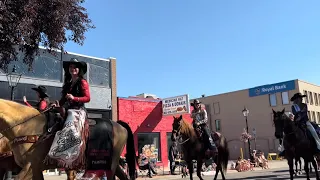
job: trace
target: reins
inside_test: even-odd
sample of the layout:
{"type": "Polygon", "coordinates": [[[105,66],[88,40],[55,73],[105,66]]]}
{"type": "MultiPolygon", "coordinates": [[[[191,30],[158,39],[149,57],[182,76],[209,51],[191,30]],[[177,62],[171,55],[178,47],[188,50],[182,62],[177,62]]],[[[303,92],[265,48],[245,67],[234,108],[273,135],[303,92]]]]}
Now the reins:
{"type": "MultiPolygon", "coordinates": [[[[36,117],[45,113],[46,112],[47,112],[52,109],[53,109],[53,106],[52,106],[48,108],[43,111],[40,112],[40,113],[33,116],[29,118],[28,118],[25,120],[14,125],[7,128],[6,128],[0,132],[1,135],[2,133],[12,129],[31,120],[36,117]]],[[[1,137],[0,138],[1,139],[5,137],[3,136],[1,137]]]]}
{"type": "MultiPolygon", "coordinates": [[[[178,139],[182,138],[182,136],[180,135],[180,130],[181,130],[181,124],[177,130],[174,130],[174,132],[178,135],[177,137],[178,137],[178,139]],[[178,134],[179,134],[179,135],[178,134]]],[[[187,139],[181,142],[178,141],[179,145],[181,145],[185,143],[190,140],[190,138],[187,139]]]]}

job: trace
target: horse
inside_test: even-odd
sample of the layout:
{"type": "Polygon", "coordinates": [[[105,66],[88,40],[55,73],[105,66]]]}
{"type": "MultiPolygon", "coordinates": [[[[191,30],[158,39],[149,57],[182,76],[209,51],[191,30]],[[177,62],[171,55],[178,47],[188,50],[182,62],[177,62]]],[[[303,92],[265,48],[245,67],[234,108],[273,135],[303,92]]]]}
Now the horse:
{"type": "Polygon", "coordinates": [[[0,180],[4,179],[5,176],[8,171],[14,171],[19,172],[20,168],[21,169],[16,163],[14,159],[13,154],[11,150],[11,148],[9,144],[9,140],[0,134],[0,137],[2,137],[0,140],[0,180]]]}
{"type": "Polygon", "coordinates": [[[295,176],[301,175],[302,173],[302,167],[301,163],[302,165],[301,158],[302,157],[297,156],[293,159],[295,160],[295,165],[296,169],[295,172],[295,176]],[[298,162],[299,164],[299,170],[298,167],[298,162]]]}
{"type": "Polygon", "coordinates": [[[184,156],[184,160],[186,161],[189,171],[190,176],[190,180],[193,180],[193,160],[197,160],[197,175],[200,180],[204,180],[201,176],[201,172],[203,160],[211,158],[215,161],[217,165],[214,179],[217,179],[219,172],[221,172],[222,178],[225,179],[225,175],[227,168],[229,157],[229,153],[227,141],[225,137],[219,133],[213,133],[211,134],[217,145],[218,149],[218,155],[212,153],[209,155],[205,155],[204,150],[204,145],[199,139],[193,127],[189,122],[185,121],[182,116],[177,117],[173,116],[174,120],[172,126],[173,128],[171,137],[172,141],[176,141],[177,139],[181,139],[180,145],[181,145],[184,156]]]}
{"type": "MultiPolygon", "coordinates": [[[[12,146],[12,149],[16,163],[22,168],[21,172],[17,175],[17,179],[22,180],[27,179],[40,180],[44,179],[42,172],[43,170],[56,168],[57,164],[47,164],[43,162],[48,153],[52,143],[54,135],[47,137],[47,128],[48,118],[46,114],[42,113],[35,109],[9,100],[0,99],[0,133],[4,135],[11,142],[16,143],[16,145],[12,146]],[[21,137],[25,138],[27,139],[21,139],[21,137]]],[[[128,163],[130,179],[135,179],[135,172],[136,170],[135,161],[136,163],[133,134],[128,124],[122,121],[115,122],[111,121],[113,132],[113,142],[112,146],[113,150],[113,154],[111,162],[111,174],[108,174],[108,179],[113,179],[115,175],[121,179],[128,179],[127,175],[122,170],[119,165],[119,161],[120,155],[123,150],[125,145],[127,150],[126,159],[128,163]]],[[[68,180],[72,180],[75,179],[76,171],[68,169],[68,180]]]]}
{"type": "Polygon", "coordinates": [[[273,113],[273,121],[275,129],[275,137],[279,139],[283,137],[283,133],[285,134],[283,144],[286,150],[285,152],[285,156],[288,162],[290,175],[290,179],[293,180],[294,171],[293,166],[293,159],[296,157],[302,157],[304,160],[304,169],[306,173],[307,180],[310,180],[309,171],[309,162],[311,162],[315,170],[317,180],[320,180],[317,168],[317,163],[314,158],[314,156],[316,153],[316,143],[309,139],[307,132],[300,127],[285,114],[285,108],[281,111],[277,111],[277,112],[272,109],[273,113]]]}

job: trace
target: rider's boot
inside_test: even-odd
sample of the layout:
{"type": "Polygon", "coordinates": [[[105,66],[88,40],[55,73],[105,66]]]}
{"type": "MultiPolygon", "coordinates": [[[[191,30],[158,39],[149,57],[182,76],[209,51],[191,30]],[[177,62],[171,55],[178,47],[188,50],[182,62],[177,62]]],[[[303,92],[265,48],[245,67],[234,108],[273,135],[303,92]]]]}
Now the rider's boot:
{"type": "Polygon", "coordinates": [[[215,153],[219,152],[218,151],[218,150],[211,136],[211,134],[209,128],[205,127],[204,130],[205,133],[208,139],[209,145],[209,150],[213,151],[215,153]]]}
{"type": "Polygon", "coordinates": [[[314,128],[310,122],[308,121],[307,120],[306,124],[309,131],[312,135],[316,143],[318,152],[320,152],[320,140],[317,133],[316,132],[314,128]]]}

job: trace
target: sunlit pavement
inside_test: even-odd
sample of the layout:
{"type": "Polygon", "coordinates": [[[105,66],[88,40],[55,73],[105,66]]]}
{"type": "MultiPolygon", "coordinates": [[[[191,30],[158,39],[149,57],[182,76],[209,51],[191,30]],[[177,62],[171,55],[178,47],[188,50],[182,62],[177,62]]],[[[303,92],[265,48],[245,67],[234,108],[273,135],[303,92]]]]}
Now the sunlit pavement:
{"type": "MultiPolygon", "coordinates": [[[[268,180],[266,179],[273,180],[285,180],[289,179],[289,175],[288,168],[275,168],[277,169],[261,170],[252,171],[244,172],[237,172],[235,173],[231,172],[226,175],[226,179],[231,180],[268,180]]],[[[177,176],[162,176],[154,177],[151,179],[168,179],[187,180],[190,178],[189,177],[182,179],[180,175],[175,175],[177,176]]],[[[66,180],[66,176],[64,175],[60,175],[62,176],[45,176],[45,180],[66,180]]],[[[299,180],[306,179],[306,178],[304,174],[294,178],[296,179],[294,180],[299,180]]],[[[213,176],[209,175],[211,176],[204,176],[204,179],[213,179],[213,176]]],[[[311,174],[311,179],[314,180],[316,179],[314,173],[311,174]]],[[[149,179],[151,178],[143,178],[138,178],[145,180],[149,179]]],[[[221,179],[220,175],[218,179],[221,179]]],[[[197,179],[199,178],[194,178],[197,179]]]]}
{"type": "MultiPolygon", "coordinates": [[[[269,179],[274,180],[285,180],[289,179],[289,175],[287,163],[285,160],[280,162],[278,161],[270,162],[269,164],[271,168],[272,169],[265,170],[261,170],[261,168],[257,168],[256,167],[254,171],[241,172],[237,172],[233,170],[228,170],[226,177],[229,180],[246,180],[244,179],[253,180],[265,180],[269,179]]],[[[168,180],[171,179],[183,180],[187,180],[190,178],[189,177],[182,179],[180,175],[167,175],[163,176],[155,176],[151,179],[164,179],[168,180]]],[[[60,176],[45,176],[45,180],[66,180],[66,176],[67,175],[63,174],[60,176]]],[[[298,180],[301,179],[306,179],[305,174],[303,174],[298,177],[294,178],[298,180]]],[[[213,179],[213,175],[209,175],[207,176],[203,176],[205,180],[213,179]]],[[[315,180],[315,174],[311,172],[311,180],[315,180]]],[[[145,180],[149,179],[151,178],[143,177],[144,178],[139,177],[138,179],[145,180]]],[[[195,174],[194,175],[195,179],[198,179],[195,174]]],[[[220,175],[218,179],[222,179],[220,175]]]]}

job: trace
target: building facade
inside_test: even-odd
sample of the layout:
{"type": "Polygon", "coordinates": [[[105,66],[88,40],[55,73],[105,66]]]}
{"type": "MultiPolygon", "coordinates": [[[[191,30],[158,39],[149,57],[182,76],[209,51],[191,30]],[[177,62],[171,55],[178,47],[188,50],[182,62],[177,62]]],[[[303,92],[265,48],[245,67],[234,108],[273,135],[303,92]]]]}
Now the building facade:
{"type": "MultiPolygon", "coordinates": [[[[29,71],[27,66],[23,62],[23,58],[24,56],[22,52],[18,52],[18,60],[13,62],[9,66],[8,70],[10,73],[14,65],[17,67],[17,72],[22,74],[19,84],[15,89],[15,96],[14,101],[23,102],[23,96],[26,96],[29,103],[35,105],[37,101],[37,97],[35,92],[30,88],[40,85],[46,86],[48,93],[50,96],[50,101],[59,100],[61,95],[61,90],[64,79],[64,75],[62,63],[64,61],[68,61],[72,58],[76,58],[80,61],[86,62],[88,66],[88,70],[85,77],[88,81],[90,86],[91,98],[90,103],[86,104],[89,114],[88,114],[90,118],[108,118],[117,119],[116,86],[116,60],[112,58],[105,59],[93,57],[72,53],[63,53],[60,51],[49,53],[40,47],[39,54],[35,58],[33,64],[33,70],[29,71]]],[[[6,73],[2,70],[0,70],[0,98],[6,99],[10,99],[10,89],[7,80],[6,73]]]]}
{"type": "Polygon", "coordinates": [[[266,153],[271,152],[277,152],[278,145],[278,141],[274,136],[274,130],[272,113],[272,109],[279,111],[285,109],[286,114],[291,111],[291,104],[290,99],[295,93],[299,92],[307,95],[306,102],[308,105],[308,111],[309,119],[318,123],[320,122],[320,87],[300,80],[293,80],[279,83],[265,85],[243,90],[199,98],[199,99],[206,107],[208,114],[209,121],[211,129],[222,133],[227,138],[230,152],[230,159],[237,159],[240,155],[240,147],[244,150],[244,156],[248,158],[248,145],[240,140],[240,136],[246,126],[246,122],[242,112],[245,106],[249,110],[248,123],[250,134],[255,135],[255,139],[251,141],[251,148],[261,150],[266,153]]]}
{"type": "MultiPolygon", "coordinates": [[[[141,153],[144,146],[149,144],[153,144],[156,149],[158,162],[163,164],[166,168],[168,165],[168,156],[169,148],[171,145],[171,137],[173,118],[172,116],[162,116],[162,104],[161,100],[148,98],[134,97],[125,98],[119,97],[118,100],[118,118],[123,121],[128,122],[134,134],[135,147],[137,155],[141,153]]],[[[189,114],[184,114],[183,117],[190,122],[192,121],[189,114]]],[[[123,156],[125,153],[123,151],[123,156]]]]}

